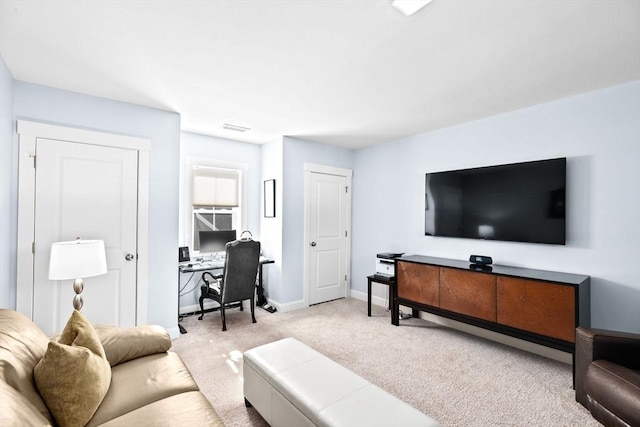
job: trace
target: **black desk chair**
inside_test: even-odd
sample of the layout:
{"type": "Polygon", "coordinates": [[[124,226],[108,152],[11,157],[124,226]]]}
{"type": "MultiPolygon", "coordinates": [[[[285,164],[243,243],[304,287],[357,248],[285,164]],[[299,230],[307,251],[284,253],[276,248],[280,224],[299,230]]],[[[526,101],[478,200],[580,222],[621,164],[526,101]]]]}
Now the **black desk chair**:
{"type": "Polygon", "coordinates": [[[255,314],[255,308],[256,276],[258,272],[260,253],[260,243],[249,238],[226,243],[226,256],[223,274],[215,276],[208,272],[203,273],[202,278],[205,283],[201,288],[201,294],[199,301],[202,314],[200,315],[199,320],[203,319],[204,311],[203,302],[205,298],[213,299],[220,304],[220,308],[222,323],[222,330],[226,332],[225,307],[228,303],[240,302],[240,310],[243,310],[242,301],[249,299],[251,304],[252,323],[256,323],[255,314]],[[211,282],[207,279],[207,275],[211,278],[211,282]]]}

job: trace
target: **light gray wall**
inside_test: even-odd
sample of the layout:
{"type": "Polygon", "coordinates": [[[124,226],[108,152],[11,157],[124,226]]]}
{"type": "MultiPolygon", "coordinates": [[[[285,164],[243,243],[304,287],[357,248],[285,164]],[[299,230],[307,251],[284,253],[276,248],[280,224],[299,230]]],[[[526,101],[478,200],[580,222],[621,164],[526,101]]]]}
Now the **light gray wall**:
{"type": "MultiPolygon", "coordinates": [[[[466,260],[472,254],[491,255],[497,264],[591,275],[592,327],[640,332],[640,185],[640,81],[577,96],[356,151],[354,157],[352,267],[352,289],[366,294],[366,276],[374,272],[375,253],[390,251],[466,260]],[[568,231],[566,246],[499,242],[424,236],[424,175],[430,172],[550,158],[568,157],[567,217],[568,231]]],[[[380,287],[377,291],[383,299],[387,290],[380,287]]]]}
{"type": "Polygon", "coordinates": [[[314,143],[290,137],[284,137],[284,157],[283,218],[283,248],[282,291],[279,303],[290,303],[302,301],[304,293],[304,239],[305,235],[304,224],[304,163],[310,163],[327,166],[349,169],[353,169],[353,152],[345,149],[332,146],[314,143]]]}
{"type": "MultiPolygon", "coordinates": [[[[183,205],[185,195],[183,191],[186,187],[185,180],[188,176],[186,166],[187,157],[195,157],[225,164],[247,164],[246,187],[246,203],[243,207],[246,222],[244,229],[251,231],[254,239],[259,241],[260,237],[261,187],[261,149],[259,145],[240,142],[188,132],[181,132],[180,163],[180,227],[180,246],[185,246],[189,240],[189,236],[185,233],[183,205]]],[[[198,284],[198,278],[202,275],[196,274],[184,290],[194,290],[185,293],[180,299],[180,307],[187,307],[198,304],[200,293],[200,288],[198,284]]],[[[191,275],[183,274],[181,279],[184,283],[191,275]]],[[[174,264],[177,265],[177,249],[174,264]]],[[[239,236],[242,230],[238,230],[238,238],[239,236]]]]}
{"type": "Polygon", "coordinates": [[[14,80],[3,59],[0,56],[0,198],[0,307],[16,309],[16,289],[14,284],[16,280],[16,229],[12,225],[17,212],[17,206],[11,201],[15,199],[17,191],[13,182],[14,176],[13,170],[14,166],[13,133],[13,91],[14,80]]]}
{"type": "Polygon", "coordinates": [[[275,179],[276,183],[275,202],[275,218],[264,218],[264,193],[261,198],[260,224],[261,245],[264,255],[274,260],[274,263],[263,267],[263,276],[265,295],[269,301],[280,301],[282,297],[282,280],[283,246],[282,232],[283,224],[283,138],[280,137],[261,146],[262,168],[262,183],[266,180],[275,179]]]}
{"type": "MultiPolygon", "coordinates": [[[[148,322],[161,325],[172,331],[177,330],[177,288],[176,255],[178,244],[178,213],[179,203],[178,194],[179,176],[180,118],[179,114],[159,110],[18,81],[14,81],[14,118],[51,123],[64,126],[79,127],[142,137],[151,139],[149,186],[149,263],[148,322]]],[[[12,209],[16,207],[17,165],[14,159],[12,189],[14,193],[11,202],[12,209]]],[[[14,280],[8,284],[2,283],[4,295],[6,285],[14,292],[16,284],[14,280]]],[[[13,150],[17,152],[18,138],[14,131],[13,150]]],[[[12,228],[16,229],[17,223],[12,219],[12,228]]],[[[15,252],[15,238],[10,245],[15,252]]]]}

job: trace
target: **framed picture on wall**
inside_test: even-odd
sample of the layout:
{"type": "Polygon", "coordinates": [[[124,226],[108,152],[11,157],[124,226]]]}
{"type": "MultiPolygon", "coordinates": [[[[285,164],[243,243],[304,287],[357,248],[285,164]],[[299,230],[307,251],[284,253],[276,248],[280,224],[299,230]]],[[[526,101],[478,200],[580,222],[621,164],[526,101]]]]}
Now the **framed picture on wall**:
{"type": "Polygon", "coordinates": [[[264,180],[264,218],[275,218],[276,214],[275,205],[275,178],[270,180],[264,180]]]}

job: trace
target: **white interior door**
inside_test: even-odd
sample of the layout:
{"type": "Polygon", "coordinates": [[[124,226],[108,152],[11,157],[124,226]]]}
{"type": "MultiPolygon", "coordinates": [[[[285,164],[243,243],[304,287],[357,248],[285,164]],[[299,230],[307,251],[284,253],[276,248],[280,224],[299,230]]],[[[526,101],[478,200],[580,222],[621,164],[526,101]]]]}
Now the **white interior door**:
{"type": "Polygon", "coordinates": [[[314,304],[345,297],[348,280],[347,268],[348,254],[348,200],[348,189],[349,177],[338,175],[314,172],[310,172],[308,179],[308,195],[307,199],[308,225],[308,251],[307,262],[308,274],[309,304],[314,304]]]}
{"type": "Polygon", "coordinates": [[[51,242],[73,240],[78,237],[89,240],[96,239],[105,240],[108,274],[84,279],[85,286],[82,294],[84,301],[82,312],[94,323],[123,326],[134,326],[136,322],[136,280],[138,176],[138,152],[134,150],[37,138],[36,151],[34,241],[33,320],[48,334],[62,330],[72,311],[72,301],[74,294],[71,280],[55,281],[48,280],[48,266],[51,242]]]}

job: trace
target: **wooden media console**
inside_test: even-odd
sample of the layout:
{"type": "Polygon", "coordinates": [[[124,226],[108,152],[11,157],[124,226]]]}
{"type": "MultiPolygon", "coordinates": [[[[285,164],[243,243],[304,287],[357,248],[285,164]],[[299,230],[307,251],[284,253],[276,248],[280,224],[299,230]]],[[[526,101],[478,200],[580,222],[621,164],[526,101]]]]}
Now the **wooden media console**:
{"type": "Polygon", "coordinates": [[[481,269],[464,261],[413,255],[396,259],[396,285],[393,289],[392,324],[399,326],[399,305],[412,308],[414,316],[418,316],[420,310],[574,354],[575,344],[575,330],[577,326],[590,327],[590,276],[495,265],[481,269]]]}

